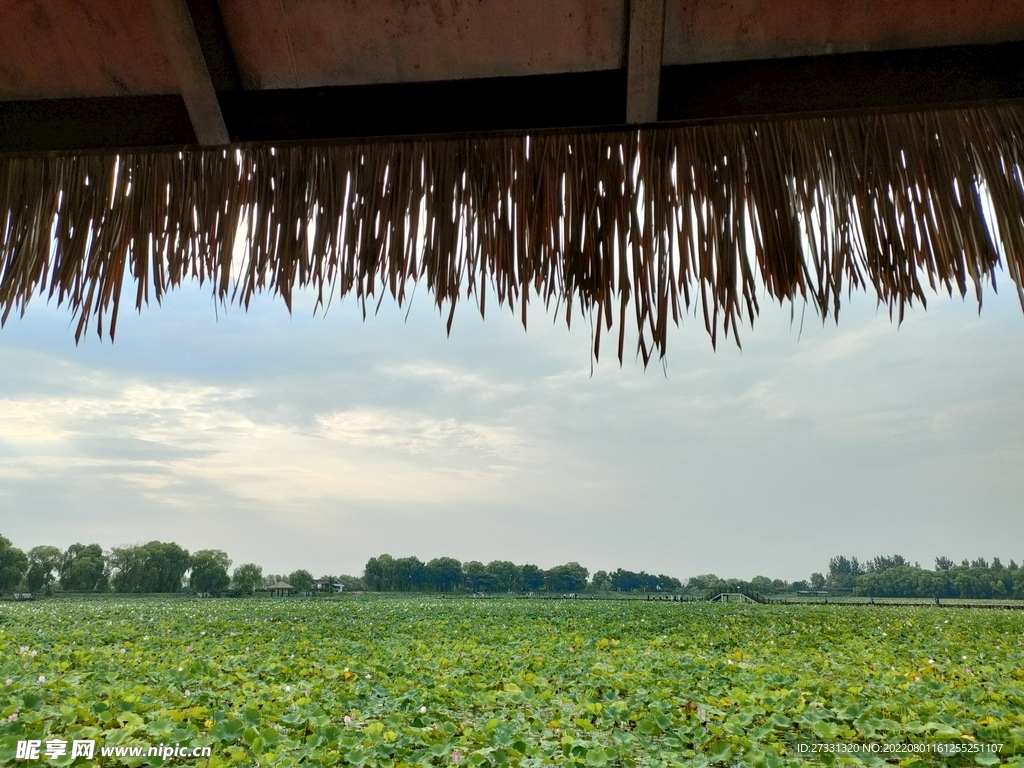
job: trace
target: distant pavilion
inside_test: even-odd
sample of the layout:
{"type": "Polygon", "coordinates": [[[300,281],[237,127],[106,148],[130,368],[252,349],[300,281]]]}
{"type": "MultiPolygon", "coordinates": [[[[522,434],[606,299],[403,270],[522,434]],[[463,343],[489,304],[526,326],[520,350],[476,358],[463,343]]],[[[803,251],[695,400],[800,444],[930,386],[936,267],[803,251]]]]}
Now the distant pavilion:
{"type": "Polygon", "coordinates": [[[293,586],[285,582],[281,581],[267,587],[266,590],[271,596],[278,597],[288,596],[294,588],[293,586]]]}

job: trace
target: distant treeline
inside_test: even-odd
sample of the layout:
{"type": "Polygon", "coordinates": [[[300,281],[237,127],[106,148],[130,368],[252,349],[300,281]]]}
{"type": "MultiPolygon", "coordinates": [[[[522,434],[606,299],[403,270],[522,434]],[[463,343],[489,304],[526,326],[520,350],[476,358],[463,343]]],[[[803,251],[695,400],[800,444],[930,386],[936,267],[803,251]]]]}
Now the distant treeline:
{"type": "Polygon", "coordinates": [[[724,592],[750,592],[763,595],[810,592],[822,592],[881,597],[997,598],[1024,598],[1024,570],[1011,560],[1005,567],[997,557],[990,562],[982,558],[957,564],[945,557],[936,558],[934,570],[925,569],[900,555],[879,556],[860,563],[856,557],[837,556],[830,560],[828,574],[814,573],[809,579],[790,582],[758,575],[749,581],[708,574],[691,577],[685,583],[674,577],[619,569],[611,572],[600,570],[590,577],[587,569],[575,562],[544,570],[532,564],[518,565],[508,561],[493,561],[485,565],[478,561],[461,562],[455,558],[443,557],[424,562],[416,557],[396,558],[384,553],[367,561],[362,580],[367,590],[385,592],[519,592],[542,591],[565,593],[589,591],[682,593],[696,595],[724,592]]]}
{"type": "Polygon", "coordinates": [[[483,592],[528,592],[544,590],[563,593],[581,592],[588,587],[589,571],[578,563],[572,562],[545,570],[531,564],[517,565],[508,561],[494,561],[486,565],[475,560],[463,563],[452,557],[439,557],[425,563],[416,557],[395,558],[387,554],[369,559],[364,569],[363,582],[368,590],[384,592],[454,592],[458,591],[483,592]]]}
{"type": "Polygon", "coordinates": [[[399,558],[383,554],[366,562],[362,579],[366,589],[378,592],[465,592],[483,593],[528,592],[578,593],[583,591],[641,593],[645,592],[705,594],[709,592],[738,591],[762,592],[785,591],[791,588],[787,582],[758,577],[750,582],[737,579],[722,579],[713,574],[694,577],[684,584],[680,579],[663,574],[654,575],[643,571],[636,572],[619,568],[614,571],[599,570],[591,576],[588,570],[575,561],[544,570],[533,564],[518,565],[509,561],[493,561],[487,564],[477,561],[461,562],[453,557],[441,557],[425,562],[414,556],[399,558]]]}
{"type": "Polygon", "coordinates": [[[876,557],[861,564],[856,557],[838,556],[830,561],[828,575],[814,573],[811,578],[812,588],[834,592],[876,597],[923,597],[980,599],[1003,598],[1024,599],[1024,570],[1013,559],[1004,565],[999,558],[964,560],[958,564],[946,557],[935,558],[934,569],[922,568],[918,562],[912,564],[900,555],[876,557]]]}
{"type": "MultiPolygon", "coordinates": [[[[105,552],[99,544],[74,544],[65,550],[46,545],[31,548],[27,553],[13,546],[9,540],[0,535],[0,593],[13,591],[46,594],[56,591],[78,592],[171,593],[190,591],[202,594],[221,594],[232,591],[241,594],[251,594],[257,590],[284,580],[299,593],[313,591],[316,582],[309,571],[300,569],[286,575],[264,575],[260,566],[252,563],[242,564],[229,573],[231,561],[224,551],[208,549],[191,553],[174,543],[152,541],[141,545],[117,547],[105,552]]],[[[330,584],[339,583],[350,589],[362,589],[362,580],[351,576],[324,576],[321,580],[330,584]]]]}
{"type": "Polygon", "coordinates": [[[813,573],[809,579],[791,582],[759,575],[748,581],[708,574],[691,577],[685,583],[676,577],[624,570],[590,572],[576,561],[546,569],[534,565],[495,560],[487,564],[441,556],[425,562],[416,557],[395,558],[386,553],[367,561],[362,577],[322,575],[319,586],[310,572],[302,568],[287,574],[264,574],[259,564],[245,563],[231,570],[231,559],[221,550],[205,549],[191,553],[173,542],[154,542],[105,550],[98,544],[75,544],[64,550],[43,544],[24,552],[0,534],[0,593],[20,592],[47,593],[58,592],[170,593],[188,591],[204,594],[249,594],[283,580],[299,593],[308,593],[320,586],[334,592],[339,584],[346,591],[472,593],[538,592],[575,593],[587,591],[633,593],[672,593],[698,596],[723,592],[750,592],[764,595],[811,592],[881,597],[996,598],[1024,598],[1024,570],[1012,560],[1005,566],[998,558],[965,560],[958,564],[945,557],[936,558],[933,571],[898,555],[878,556],[862,563],[855,557],[838,556],[831,559],[827,574],[813,573]]]}

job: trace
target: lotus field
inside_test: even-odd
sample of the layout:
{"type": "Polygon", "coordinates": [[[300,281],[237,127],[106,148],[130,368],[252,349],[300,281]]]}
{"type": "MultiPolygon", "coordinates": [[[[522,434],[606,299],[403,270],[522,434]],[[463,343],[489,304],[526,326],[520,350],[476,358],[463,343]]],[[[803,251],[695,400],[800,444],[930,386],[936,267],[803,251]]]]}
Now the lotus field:
{"type": "MultiPolygon", "coordinates": [[[[876,607],[721,605],[620,601],[400,598],[56,600],[0,607],[0,764],[13,764],[19,739],[94,739],[98,745],[209,744],[214,754],[199,765],[514,765],[648,766],[863,764],[1024,765],[1024,613],[1011,611],[876,607]],[[970,752],[956,756],[801,753],[799,745],[813,742],[1003,744],[1000,754],[970,752]]],[[[158,764],[160,759],[99,757],[62,757],[23,764],[158,764]]]]}

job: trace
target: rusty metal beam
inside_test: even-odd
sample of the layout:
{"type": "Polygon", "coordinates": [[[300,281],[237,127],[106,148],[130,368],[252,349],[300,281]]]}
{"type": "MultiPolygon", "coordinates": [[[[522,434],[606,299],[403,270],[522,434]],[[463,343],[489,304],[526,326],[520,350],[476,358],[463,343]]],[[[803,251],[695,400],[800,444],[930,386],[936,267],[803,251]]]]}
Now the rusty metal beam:
{"type": "Polygon", "coordinates": [[[626,115],[627,123],[649,123],[657,121],[664,42],[665,14],[666,0],[630,0],[628,19],[627,54],[627,84],[626,115]]]}
{"type": "Polygon", "coordinates": [[[230,140],[226,125],[188,6],[184,0],[151,0],[161,31],[167,56],[178,78],[180,92],[186,106],[198,143],[205,146],[229,144],[230,140]]]}

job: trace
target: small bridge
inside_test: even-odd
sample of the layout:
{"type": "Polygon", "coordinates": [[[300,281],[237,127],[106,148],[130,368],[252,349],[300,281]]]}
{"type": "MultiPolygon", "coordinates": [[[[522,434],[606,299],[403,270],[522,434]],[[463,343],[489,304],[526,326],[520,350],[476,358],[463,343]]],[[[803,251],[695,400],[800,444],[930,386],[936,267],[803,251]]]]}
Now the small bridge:
{"type": "Polygon", "coordinates": [[[723,592],[714,595],[710,595],[706,598],[708,602],[728,602],[751,603],[766,603],[767,601],[762,597],[753,593],[747,592],[723,592]]]}

